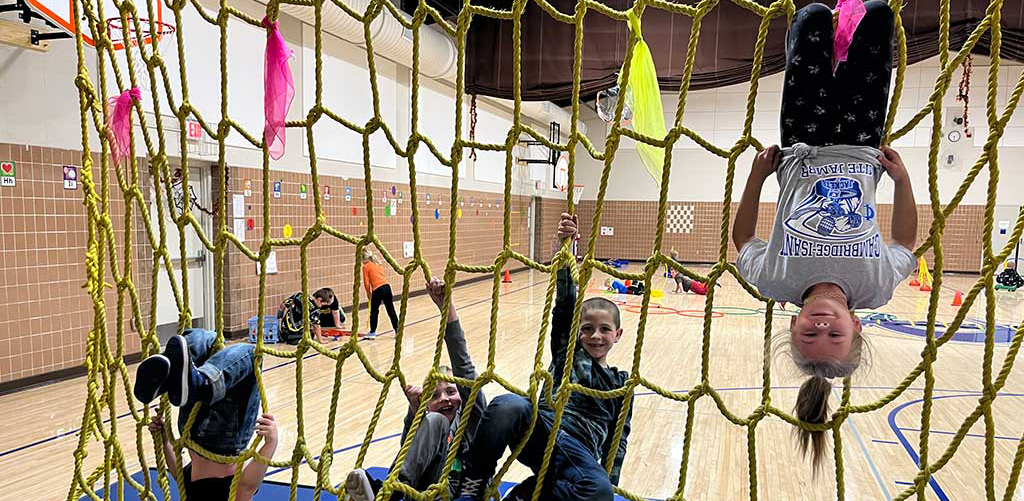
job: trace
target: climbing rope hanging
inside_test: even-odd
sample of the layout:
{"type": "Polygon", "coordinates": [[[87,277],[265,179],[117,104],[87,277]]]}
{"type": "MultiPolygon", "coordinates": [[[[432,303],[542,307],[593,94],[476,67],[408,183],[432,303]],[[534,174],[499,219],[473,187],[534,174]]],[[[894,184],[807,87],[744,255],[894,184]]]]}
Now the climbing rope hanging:
{"type": "MultiPolygon", "coordinates": [[[[926,346],[920,362],[895,389],[872,403],[853,405],[849,380],[844,381],[838,411],[824,424],[803,423],[771,403],[770,343],[774,303],[746,284],[726,257],[737,158],[748,149],[762,147],[751,131],[767,35],[772,19],[795,14],[793,0],[778,0],[766,6],[747,0],[730,0],[762,19],[757,33],[743,132],[733,145],[714,145],[684,125],[684,114],[702,20],[719,5],[715,0],[689,5],[653,0],[638,0],[629,11],[619,11],[593,0],[577,0],[574,15],[563,14],[543,0],[536,4],[555,20],[579,26],[589,11],[636,25],[647,7],[691,17],[693,24],[673,122],[664,137],[648,137],[623,124],[624,99],[618,99],[603,150],[596,148],[578,128],[583,32],[577,28],[574,42],[572,120],[567,143],[553,144],[521,117],[521,21],[527,0],[515,0],[509,12],[465,4],[453,25],[422,0],[410,20],[389,0],[370,0],[361,13],[338,1],[347,16],[362,23],[375,115],[361,125],[344,119],[323,104],[321,1],[270,0],[265,11],[269,22],[277,19],[280,2],[315,10],[315,103],[299,119],[286,124],[307,134],[316,222],[295,239],[270,239],[270,151],[262,136],[246,130],[228,114],[226,94],[217,116],[203,117],[187,100],[189,86],[183,35],[175,38],[182,88],[172,90],[165,60],[142,45],[142,61],[117,59],[105,26],[104,1],[73,0],[73,13],[84,25],[76,37],[78,91],[83,157],[82,179],[88,223],[85,289],[93,302],[93,323],[86,346],[87,392],[67,501],[84,496],[100,501],[93,489],[116,480],[152,500],[157,489],[168,500],[170,483],[162,448],[156,447],[157,485],[131,480],[115,417],[115,403],[125,400],[130,374],[124,362],[127,317],[140,327],[143,356],[160,349],[155,328],[157,293],[173,298],[180,313],[180,328],[190,324],[188,267],[172,268],[166,219],[184,236],[186,227],[192,227],[220,264],[232,248],[260,266],[258,311],[266,311],[267,259],[275,247],[299,248],[303,291],[308,291],[307,260],[308,247],[320,238],[336,238],[353,246],[356,255],[370,245],[403,277],[400,324],[404,326],[411,280],[416,273],[431,276],[422,252],[414,153],[423,146],[452,171],[446,283],[453,283],[456,271],[494,275],[489,361],[477,381],[462,381],[439,372],[447,305],[443,307],[425,394],[441,380],[472,385],[473,398],[483,385],[494,381],[537,402],[542,384],[553,377],[542,366],[543,342],[538,344],[528,389],[514,387],[494,371],[498,274],[513,260],[550,276],[538,337],[547,335],[557,267],[569,266],[584,290],[595,269],[623,279],[650,281],[662,264],[709,284],[704,311],[700,384],[686,393],[674,393],[651,382],[641,358],[651,298],[649,289],[644,295],[629,379],[624,388],[604,395],[564,380],[553,400],[556,428],[572,391],[603,397],[626,396],[612,443],[618,445],[635,391],[640,387],[688,405],[681,468],[674,499],[681,499],[686,486],[696,401],[708,396],[731,423],[746,428],[750,499],[758,499],[757,426],[770,414],[800,428],[833,431],[837,499],[845,500],[841,426],[851,415],[878,410],[900,396],[923,374],[924,382],[919,468],[912,484],[894,498],[923,497],[930,478],[949,462],[973,425],[984,416],[986,497],[995,500],[993,403],[1008,378],[1024,335],[1018,330],[995,373],[993,274],[1013,248],[994,249],[986,239],[981,274],[943,335],[935,337],[935,321],[943,270],[942,236],[948,218],[982,170],[988,168],[988,198],[984,215],[985,234],[991,234],[999,170],[997,144],[1024,91],[1024,73],[1000,114],[996,102],[1002,0],[992,0],[984,17],[952,60],[949,48],[949,0],[941,0],[940,73],[927,104],[904,125],[892,131],[906,69],[906,39],[901,20],[902,0],[891,1],[896,18],[899,65],[886,125],[886,142],[902,137],[931,115],[932,127],[928,183],[934,222],[928,239],[915,253],[935,252],[935,285],[930,297],[926,346]],[[564,247],[548,266],[511,250],[511,180],[505,178],[502,250],[488,266],[467,265],[456,260],[459,184],[465,149],[510,151],[523,133],[569,157],[568,185],[573,185],[578,152],[583,151],[604,164],[585,257],[579,265],[564,247]],[[428,17],[457,42],[458,74],[464,73],[466,33],[474,15],[513,20],[515,116],[504,143],[484,143],[462,136],[464,83],[458,78],[455,93],[455,143],[447,156],[421,133],[418,100],[420,65],[418,37],[428,17]],[[180,157],[182,186],[189,187],[189,153],[166,140],[163,120],[152,120],[137,100],[130,105],[140,127],[131,132],[131,143],[141,145],[149,162],[147,172],[132,155],[117,169],[110,159],[112,136],[104,124],[103,105],[109,97],[148,83],[155,117],[173,114],[182,130],[187,119],[196,119],[219,148],[217,207],[227,198],[226,138],[232,131],[263,152],[263,239],[252,248],[230,233],[225,210],[216,210],[214,235],[203,232],[190,203],[175,206],[168,156],[180,157]],[[366,233],[350,235],[328,225],[322,205],[313,130],[320,120],[332,120],[363,137],[364,184],[369,194],[372,184],[369,136],[383,130],[394,151],[409,162],[415,256],[403,265],[385,249],[375,229],[375,210],[368,196],[366,233]],[[685,269],[662,251],[673,149],[679,141],[691,141],[727,161],[719,257],[706,278],[685,269]],[[595,260],[595,247],[612,167],[623,135],[661,151],[662,163],[655,245],[642,273],[624,273],[595,260]],[[726,273],[733,275],[750,295],[765,303],[761,402],[747,417],[734,414],[713,387],[710,342],[716,282],[726,273]],[[938,202],[937,153],[942,128],[942,101],[954,73],[985,33],[989,33],[991,58],[986,106],[988,135],[983,151],[948,204],[938,202]],[[945,449],[934,454],[929,436],[934,381],[933,366],[940,348],[950,340],[979,294],[985,293],[988,336],[985,340],[981,397],[945,449]],[[382,116],[371,25],[379,16],[392,16],[414,36],[410,132],[407,144],[400,144],[382,116]],[[144,314],[133,266],[133,231],[126,230],[119,240],[111,213],[111,187],[123,193],[126,229],[138,218],[145,229],[144,244],[153,250],[153,267],[148,310],[144,314]],[[154,219],[140,187],[143,175],[154,180],[154,219]],[[86,30],[96,42],[95,75],[82,38],[86,30]],[[102,443],[102,461],[86,461],[91,444],[102,443]],[[89,138],[94,133],[102,137],[97,164],[89,138]],[[157,288],[160,272],[169,280],[170,294],[157,288]],[[106,303],[106,288],[116,289],[116,306],[106,303]],[[117,315],[111,324],[108,309],[117,315]]],[[[372,366],[354,336],[337,352],[316,343],[306,331],[296,349],[281,350],[264,345],[258,335],[255,362],[260,367],[267,356],[295,360],[298,439],[286,460],[268,462],[256,454],[257,442],[235,458],[203,451],[186,432],[174,445],[179,456],[186,447],[216,461],[239,464],[250,459],[291,470],[292,500],[301,467],[316,472],[316,490],[341,494],[330,474],[342,369],[351,358],[383,387],[354,466],[362,466],[393,381],[407,382],[400,364],[404,328],[398,327],[393,360],[383,372],[372,366]],[[316,458],[304,436],[302,373],[305,356],[314,352],[336,363],[324,448],[316,458]]],[[[251,48],[230,46],[227,27],[229,18],[263,30],[268,25],[222,2],[215,10],[185,1],[167,3],[180,30],[183,10],[194,8],[203,22],[219,28],[220,75],[226,83],[228,57],[252,57],[251,48]]],[[[145,426],[153,411],[127,399],[136,434],[135,449],[144,470],[149,467],[144,454],[145,426]]],[[[447,494],[448,476],[422,494],[397,481],[397,469],[387,478],[381,496],[397,490],[421,500],[447,494]]],[[[122,18],[152,17],[155,0],[137,3],[112,0],[122,18]]],[[[214,281],[216,331],[224,332],[224,278],[222,265],[214,281]]],[[[1024,457],[1024,440],[1016,452],[1003,499],[1015,492],[1024,457]]],[[[631,31],[620,79],[629,82],[632,56],[638,33],[631,31]]],[[[449,471],[469,420],[465,413],[443,471],[449,471]]],[[[537,486],[542,484],[554,443],[554,433],[548,441],[537,486]]],[[[414,437],[427,408],[423,398],[407,437],[414,437]]],[[[1016,221],[1010,241],[1018,241],[1024,228],[1024,213],[1016,221]]],[[[255,372],[263,405],[268,402],[260,370],[255,372]]],[[[352,304],[360,302],[358,258],[352,304]]],[[[575,304],[573,329],[579,324],[582,295],[575,304]]],[[[164,398],[155,412],[169,416],[169,405],[164,398]]],[[[357,331],[360,321],[357,307],[352,313],[352,331],[357,331]]],[[[398,463],[408,454],[409,439],[400,448],[398,463]]],[[[633,500],[640,496],[617,488],[617,492],[633,500]]],[[[514,459],[509,458],[498,474],[503,476],[514,459]]],[[[195,410],[188,418],[187,431],[196,417],[195,410]]],[[[170,472],[180,484],[183,472],[170,472]]],[[[576,340],[571,338],[568,365],[576,340]]]]}

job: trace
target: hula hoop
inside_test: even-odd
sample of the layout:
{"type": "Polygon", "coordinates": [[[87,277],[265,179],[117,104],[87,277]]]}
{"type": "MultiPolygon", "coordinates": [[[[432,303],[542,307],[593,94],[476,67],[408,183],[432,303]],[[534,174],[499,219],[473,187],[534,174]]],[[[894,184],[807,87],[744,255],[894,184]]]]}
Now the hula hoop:
{"type": "MultiPolygon", "coordinates": [[[[677,314],[684,317],[697,318],[704,318],[705,314],[704,310],[678,310],[677,314]],[[699,315],[694,315],[691,313],[699,313],[699,315]]],[[[721,318],[725,316],[724,313],[712,311],[711,314],[711,318],[721,318]]]]}
{"type": "MultiPolygon", "coordinates": [[[[678,310],[671,308],[658,305],[651,305],[648,309],[648,314],[655,315],[666,315],[678,313],[678,310]]],[[[626,305],[624,309],[629,312],[638,314],[642,312],[642,305],[634,304],[626,305]]]]}
{"type": "Polygon", "coordinates": [[[726,315],[735,316],[759,316],[764,314],[755,309],[742,307],[722,306],[715,306],[712,311],[713,313],[720,312],[718,310],[726,310],[724,311],[720,311],[726,315]]]}
{"type": "MultiPolygon", "coordinates": [[[[795,311],[787,310],[783,310],[773,310],[773,316],[784,317],[795,317],[799,315],[799,312],[795,311]]],[[[766,308],[762,307],[757,310],[759,314],[764,315],[766,312],[766,308]]]]}

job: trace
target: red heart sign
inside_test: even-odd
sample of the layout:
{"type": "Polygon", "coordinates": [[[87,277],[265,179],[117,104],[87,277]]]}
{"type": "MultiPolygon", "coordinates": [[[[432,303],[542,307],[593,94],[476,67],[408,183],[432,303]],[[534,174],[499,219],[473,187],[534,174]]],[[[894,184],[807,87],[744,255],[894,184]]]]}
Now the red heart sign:
{"type": "Polygon", "coordinates": [[[1,163],[0,164],[0,170],[1,170],[6,174],[11,174],[14,170],[14,164],[11,162],[3,162],[1,163]]]}

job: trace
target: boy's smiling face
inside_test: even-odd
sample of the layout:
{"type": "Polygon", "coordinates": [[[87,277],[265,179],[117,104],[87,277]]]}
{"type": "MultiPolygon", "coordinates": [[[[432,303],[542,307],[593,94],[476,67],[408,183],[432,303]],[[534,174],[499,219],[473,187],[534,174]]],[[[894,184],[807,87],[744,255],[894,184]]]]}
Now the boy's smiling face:
{"type": "Polygon", "coordinates": [[[446,381],[439,381],[435,389],[433,397],[427,406],[427,411],[440,413],[448,419],[450,423],[454,421],[456,413],[462,404],[461,396],[458,391],[456,385],[446,381]]]}
{"type": "Polygon", "coordinates": [[[586,352],[603,366],[608,353],[619,340],[622,334],[622,329],[616,325],[614,315],[606,309],[592,308],[582,312],[579,329],[579,341],[586,352]]]}

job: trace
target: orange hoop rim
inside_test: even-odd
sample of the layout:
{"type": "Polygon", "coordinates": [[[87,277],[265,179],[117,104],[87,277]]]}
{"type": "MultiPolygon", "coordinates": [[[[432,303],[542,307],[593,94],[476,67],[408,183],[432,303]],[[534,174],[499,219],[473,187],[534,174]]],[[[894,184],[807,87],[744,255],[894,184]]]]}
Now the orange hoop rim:
{"type": "MultiPolygon", "coordinates": [[[[153,44],[154,34],[157,42],[165,36],[173,35],[176,30],[174,26],[160,20],[145,18],[138,18],[138,23],[143,36],[144,43],[153,44]],[[156,26],[156,33],[150,31],[150,21],[156,26]]],[[[123,45],[126,41],[123,36],[124,32],[120,17],[114,17],[106,20],[107,36],[114,43],[123,45]]],[[[134,23],[130,22],[127,28],[130,35],[135,32],[134,23]]],[[[136,41],[133,36],[127,42],[133,45],[137,44],[136,41]]]]}

